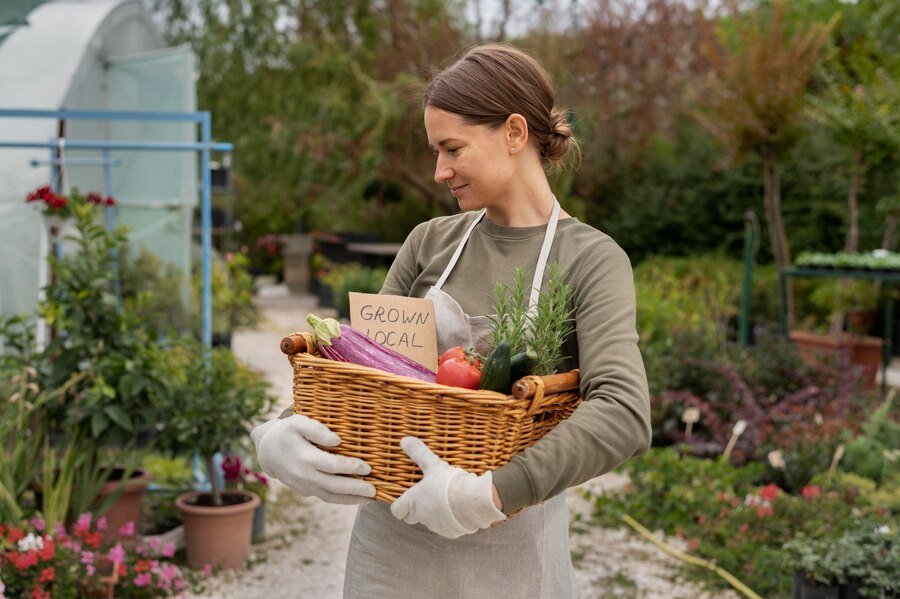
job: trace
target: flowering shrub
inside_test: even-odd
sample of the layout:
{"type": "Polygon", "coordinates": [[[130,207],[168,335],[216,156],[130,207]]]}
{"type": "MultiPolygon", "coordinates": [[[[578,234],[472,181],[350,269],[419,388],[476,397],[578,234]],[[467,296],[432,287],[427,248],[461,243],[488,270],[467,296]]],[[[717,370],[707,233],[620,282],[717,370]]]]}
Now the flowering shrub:
{"type": "Polygon", "coordinates": [[[133,537],[135,530],[134,523],[127,523],[118,533],[127,540],[106,548],[101,545],[102,534],[106,527],[106,519],[102,517],[94,521],[90,513],[84,513],[69,529],[58,523],[53,531],[47,530],[44,522],[35,516],[25,527],[0,525],[0,598],[64,599],[84,597],[87,592],[101,590],[114,585],[116,598],[153,598],[180,595],[185,588],[186,581],[180,569],[167,559],[174,557],[175,547],[172,543],[161,546],[155,541],[145,545],[127,537],[133,537]]]}
{"type": "MultiPolygon", "coordinates": [[[[737,467],[723,460],[709,460],[680,455],[674,448],[653,448],[645,456],[628,461],[627,468],[631,483],[625,489],[595,497],[595,518],[604,525],[621,526],[620,515],[625,512],[652,530],[661,530],[684,539],[690,552],[710,560],[734,574],[762,596],[784,597],[790,595],[791,572],[790,557],[783,544],[800,535],[813,539],[834,538],[853,526],[857,511],[866,511],[867,499],[849,489],[815,484],[804,485],[795,496],[770,483],[759,486],[762,470],[759,464],[737,467]]],[[[711,585],[722,585],[722,580],[711,577],[704,579],[711,585]]],[[[707,576],[705,569],[692,570],[692,575],[707,576]]],[[[891,528],[896,529],[895,516],[891,528]]]]}
{"type": "Polygon", "coordinates": [[[117,204],[113,197],[106,197],[93,191],[84,196],[74,187],[68,197],[55,193],[49,185],[45,185],[38,188],[26,196],[26,202],[31,203],[38,202],[42,204],[44,214],[57,216],[65,218],[73,216],[72,206],[76,204],[90,204],[96,206],[104,206],[111,207],[117,204]]]}
{"type": "Polygon", "coordinates": [[[253,492],[260,497],[261,500],[265,501],[268,490],[268,477],[261,472],[255,471],[243,465],[239,456],[233,455],[226,455],[221,465],[226,488],[237,488],[253,492]]]}

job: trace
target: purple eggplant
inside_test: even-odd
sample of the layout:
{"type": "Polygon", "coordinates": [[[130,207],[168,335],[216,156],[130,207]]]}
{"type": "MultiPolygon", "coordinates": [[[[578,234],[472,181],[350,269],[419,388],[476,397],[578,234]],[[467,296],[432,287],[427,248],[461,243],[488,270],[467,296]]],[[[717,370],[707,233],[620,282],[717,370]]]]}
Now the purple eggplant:
{"type": "Polygon", "coordinates": [[[306,318],[315,336],[319,352],[322,356],[332,360],[352,363],[363,366],[379,369],[397,375],[410,377],[429,382],[434,382],[436,377],[435,373],[407,357],[376,342],[357,329],[330,318],[323,319],[311,314],[306,318]]]}

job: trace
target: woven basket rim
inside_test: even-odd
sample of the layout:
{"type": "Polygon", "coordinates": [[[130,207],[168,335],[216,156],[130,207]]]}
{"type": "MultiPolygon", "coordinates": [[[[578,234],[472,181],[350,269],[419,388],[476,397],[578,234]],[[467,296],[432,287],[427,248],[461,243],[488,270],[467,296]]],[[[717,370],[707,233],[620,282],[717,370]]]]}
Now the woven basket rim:
{"type": "Polygon", "coordinates": [[[427,382],[416,378],[399,375],[375,368],[360,365],[348,362],[341,362],[322,357],[306,352],[299,352],[288,356],[292,364],[296,361],[308,361],[310,366],[328,369],[337,372],[366,376],[379,379],[402,388],[428,392],[434,395],[434,401],[451,400],[475,401],[485,407],[507,408],[512,407],[520,407],[527,408],[533,400],[529,398],[518,399],[514,396],[487,390],[473,390],[427,382]]]}

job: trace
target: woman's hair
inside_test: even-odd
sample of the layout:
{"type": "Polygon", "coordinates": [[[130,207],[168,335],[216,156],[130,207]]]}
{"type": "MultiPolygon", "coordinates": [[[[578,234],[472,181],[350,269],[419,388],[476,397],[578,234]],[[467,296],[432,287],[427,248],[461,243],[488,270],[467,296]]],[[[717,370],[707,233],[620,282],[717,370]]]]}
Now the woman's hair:
{"type": "Polygon", "coordinates": [[[461,116],[471,124],[483,124],[495,128],[499,127],[514,113],[522,115],[528,123],[529,142],[535,144],[542,159],[554,169],[562,166],[567,156],[580,155],[580,151],[569,124],[567,112],[557,105],[556,93],[546,70],[530,55],[508,44],[490,43],[473,46],[452,65],[435,75],[424,92],[423,104],[461,116]]]}

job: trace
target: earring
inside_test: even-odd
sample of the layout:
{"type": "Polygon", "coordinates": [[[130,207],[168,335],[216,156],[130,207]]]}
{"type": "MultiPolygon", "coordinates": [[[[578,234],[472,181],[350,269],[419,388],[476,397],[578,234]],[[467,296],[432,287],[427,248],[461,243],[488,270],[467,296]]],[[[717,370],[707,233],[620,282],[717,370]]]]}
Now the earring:
{"type": "Polygon", "coordinates": [[[517,148],[516,147],[512,147],[511,150],[512,152],[516,152],[517,148]]]}

